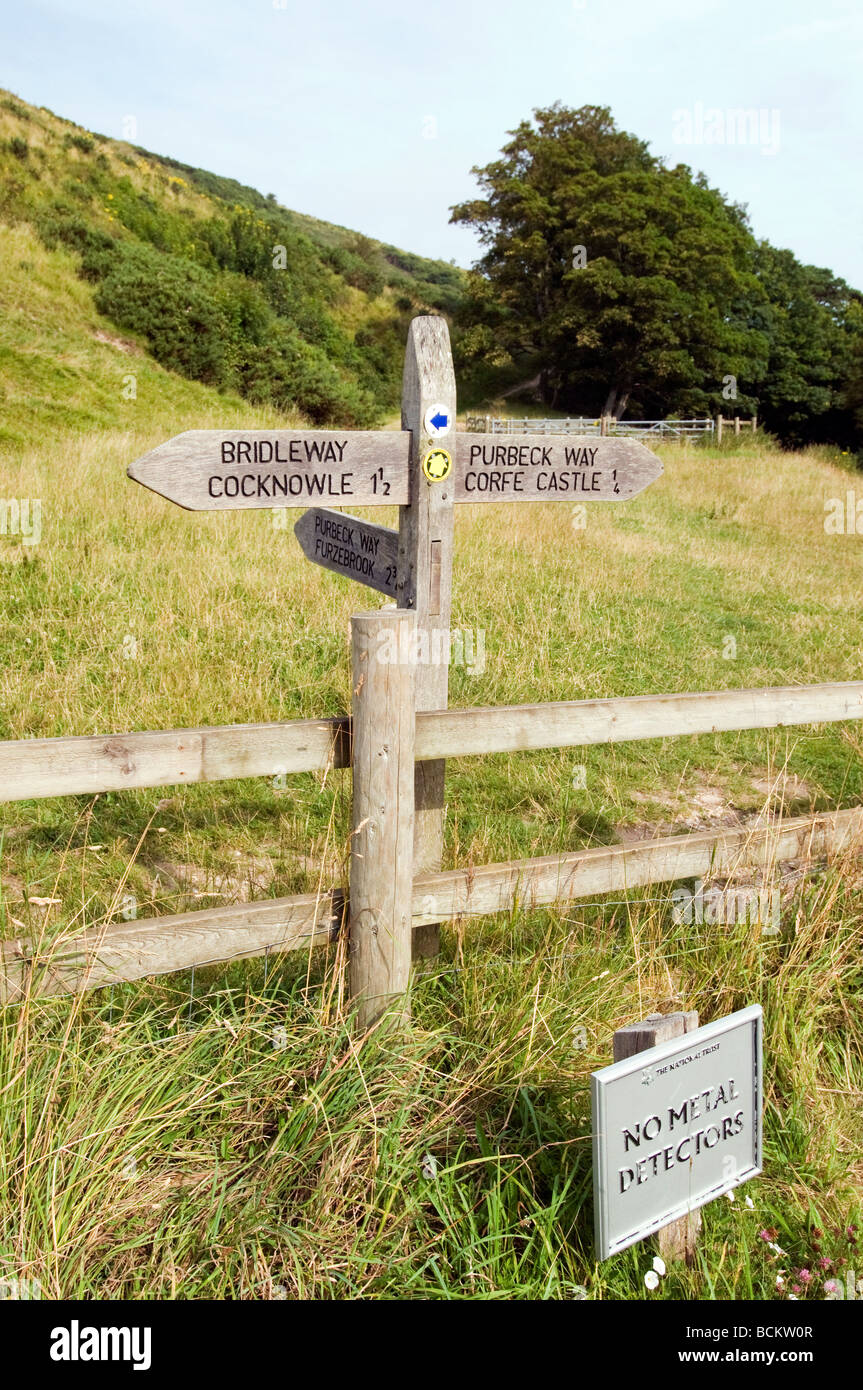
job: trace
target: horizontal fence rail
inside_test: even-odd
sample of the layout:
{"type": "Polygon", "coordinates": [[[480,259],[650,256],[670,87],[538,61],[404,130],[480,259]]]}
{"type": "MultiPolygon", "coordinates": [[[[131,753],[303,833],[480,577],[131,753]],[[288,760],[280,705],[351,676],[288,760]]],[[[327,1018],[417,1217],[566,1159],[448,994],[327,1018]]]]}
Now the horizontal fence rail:
{"type": "Polygon", "coordinates": [[[574,747],[661,737],[863,719],[863,682],[838,682],[802,687],[767,687],[759,689],[625,697],[567,702],[440,711],[417,717],[417,758],[522,751],[553,747],[574,747]]]}
{"type": "Polygon", "coordinates": [[[611,417],[525,418],[481,416],[469,416],[466,420],[466,431],[507,435],[533,434],[630,435],[678,438],[714,434],[716,422],[711,418],[648,420],[616,420],[611,417]]]}
{"type": "MultiPolygon", "coordinates": [[[[611,698],[542,704],[417,712],[415,758],[424,761],[472,755],[613,743],[653,738],[863,719],[863,682],[837,682],[818,685],[611,698]]],[[[350,716],[327,719],[94,736],[0,742],[0,802],[306,772],[318,772],[350,766],[350,716]]]]}
{"type": "MultiPolygon", "coordinates": [[[[691,833],[520,861],[421,875],[413,881],[412,926],[497,913],[518,907],[530,909],[631,890],[653,883],[728,874],[801,858],[814,859],[837,855],[859,845],[863,829],[863,807],[776,821],[758,827],[691,833]]],[[[343,918],[344,900],[339,891],[282,898],[109,925],[99,930],[63,939],[40,948],[20,939],[0,943],[0,1003],[16,1003],[27,997],[68,994],[184,969],[316,947],[337,940],[343,918]]]]}
{"type": "Polygon", "coordinates": [[[0,802],[74,794],[95,794],[112,791],[322,770],[349,766],[349,717],[95,736],[0,742],[0,802]]]}

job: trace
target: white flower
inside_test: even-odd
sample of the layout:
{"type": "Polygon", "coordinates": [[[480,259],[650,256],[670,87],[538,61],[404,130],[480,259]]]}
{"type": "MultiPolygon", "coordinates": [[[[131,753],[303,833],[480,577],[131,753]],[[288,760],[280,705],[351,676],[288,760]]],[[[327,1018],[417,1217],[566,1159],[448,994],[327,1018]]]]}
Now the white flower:
{"type": "Polygon", "coordinates": [[[785,1283],[784,1279],[781,1275],[777,1274],[775,1282],[777,1289],[781,1289],[785,1283]]]}
{"type": "Polygon", "coordinates": [[[655,1256],[653,1262],[653,1270],[661,1277],[666,1275],[666,1265],[660,1256],[655,1256]]]}
{"type": "Polygon", "coordinates": [[[749,1209],[754,1209],[754,1203],[751,1197],[748,1194],[745,1199],[746,1204],[749,1209]]]}
{"type": "Polygon", "coordinates": [[[727,1199],[728,1197],[729,1202],[734,1203],[735,1199],[735,1195],[734,1192],[730,1190],[726,1192],[727,1199]]]}
{"type": "Polygon", "coordinates": [[[649,1291],[653,1291],[659,1286],[659,1276],[656,1271],[652,1269],[647,1272],[644,1276],[644,1282],[649,1291]]]}
{"type": "Polygon", "coordinates": [[[438,1171],[437,1162],[434,1156],[427,1152],[424,1156],[421,1169],[423,1177],[429,1180],[436,1180],[438,1171]]]}
{"type": "Polygon", "coordinates": [[[797,1295],[792,1293],[788,1295],[788,1301],[799,1301],[797,1295]]]}

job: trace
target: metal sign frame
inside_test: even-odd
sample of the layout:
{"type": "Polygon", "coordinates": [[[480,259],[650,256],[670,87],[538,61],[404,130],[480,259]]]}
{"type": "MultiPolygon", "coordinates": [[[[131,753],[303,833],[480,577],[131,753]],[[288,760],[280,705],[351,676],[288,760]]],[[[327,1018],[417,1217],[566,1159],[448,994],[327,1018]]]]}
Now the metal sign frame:
{"type": "MultiPolygon", "coordinates": [[[[747,1181],[762,1171],[763,1021],[761,1005],[754,1005],[611,1065],[591,1074],[595,1238],[598,1258],[604,1260],[747,1181]],[[693,1182],[685,1200],[666,1205],[661,1203],[662,1185],[653,1188],[657,1201],[648,1200],[645,1216],[630,1226],[615,1217],[614,1203],[619,1195],[611,1191],[612,1157],[608,1141],[611,1103],[614,1089],[640,1072],[645,1085],[657,1083],[663,1089],[650,1093],[650,1108],[658,1113],[656,1097],[679,1101],[684,1094],[676,1067],[669,1069],[666,1064],[677,1062],[684,1070],[690,1064],[696,1064],[706,1056],[704,1048],[740,1032],[749,1034],[751,1050],[751,1073],[748,1077],[748,1094],[741,1097],[748,1113],[746,1162],[736,1164],[734,1172],[719,1182],[711,1181],[702,1187],[693,1182]]],[[[677,1142],[681,1144],[694,1125],[690,1117],[685,1130],[678,1130],[677,1142]]],[[[645,1135],[654,1146],[659,1137],[645,1135]]],[[[689,1173],[696,1171],[690,1159],[689,1173]]]]}

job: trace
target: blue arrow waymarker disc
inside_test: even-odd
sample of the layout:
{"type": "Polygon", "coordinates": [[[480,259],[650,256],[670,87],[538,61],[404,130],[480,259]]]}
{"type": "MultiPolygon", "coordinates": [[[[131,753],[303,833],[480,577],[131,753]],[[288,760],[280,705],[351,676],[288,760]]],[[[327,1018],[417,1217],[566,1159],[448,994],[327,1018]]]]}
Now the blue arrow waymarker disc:
{"type": "Polygon", "coordinates": [[[452,419],[450,410],[445,404],[435,403],[428,407],[424,414],[424,424],[426,433],[433,437],[447,432],[452,426],[452,419]]]}

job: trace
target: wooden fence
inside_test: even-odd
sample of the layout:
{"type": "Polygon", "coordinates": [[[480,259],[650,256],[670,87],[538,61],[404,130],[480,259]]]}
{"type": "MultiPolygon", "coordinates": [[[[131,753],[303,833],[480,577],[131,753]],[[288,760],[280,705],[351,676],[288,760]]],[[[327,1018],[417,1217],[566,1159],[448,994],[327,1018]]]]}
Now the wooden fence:
{"type": "Polygon", "coordinates": [[[649,420],[616,420],[611,417],[569,417],[565,419],[505,418],[487,416],[467,416],[465,429],[469,432],[509,435],[538,434],[559,435],[570,434],[594,436],[629,436],[642,438],[649,437],[651,441],[678,440],[713,435],[719,444],[723,440],[723,428],[731,429],[738,436],[743,428],[757,433],[757,417],[747,420],[736,417],[725,419],[720,415],[712,418],[649,420]]]}
{"type": "MultiPolygon", "coordinates": [[[[462,756],[859,719],[863,716],[863,682],[620,698],[469,709],[417,710],[416,669],[410,654],[416,614],[405,610],[382,610],[353,619],[353,716],[275,723],[0,743],[0,799],[9,801],[341,768],[353,765],[353,823],[348,907],[351,983],[361,1026],[369,1025],[408,988],[412,934],[441,921],[563,902],[675,879],[698,877],[800,857],[830,855],[857,845],[863,833],[863,807],[771,822],[762,826],[682,835],[497,864],[413,874],[414,766],[462,756]]],[[[207,964],[311,947],[336,940],[344,925],[346,897],[342,888],[142,920],[111,922],[101,928],[40,943],[21,939],[0,943],[0,1002],[66,993],[207,964]]]]}

